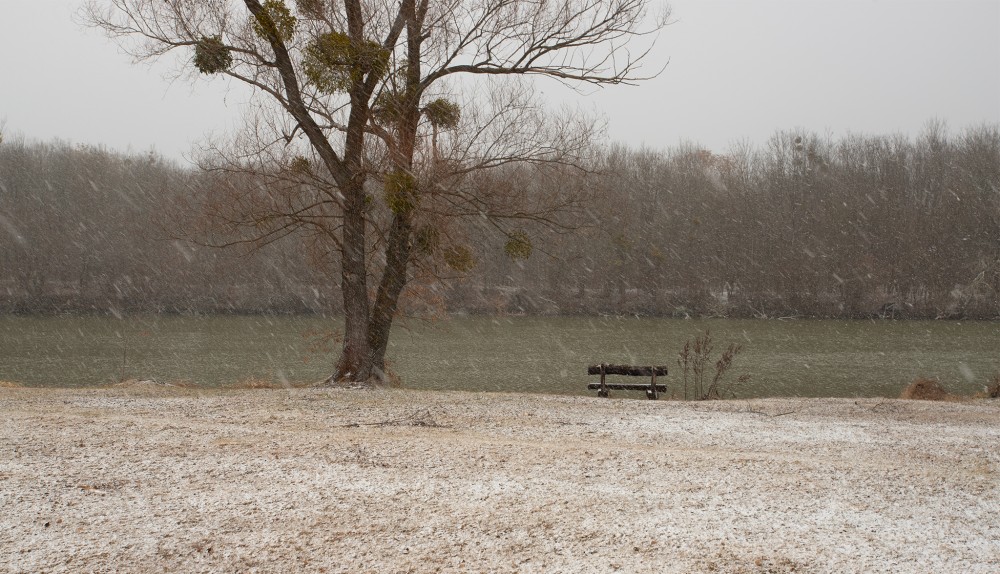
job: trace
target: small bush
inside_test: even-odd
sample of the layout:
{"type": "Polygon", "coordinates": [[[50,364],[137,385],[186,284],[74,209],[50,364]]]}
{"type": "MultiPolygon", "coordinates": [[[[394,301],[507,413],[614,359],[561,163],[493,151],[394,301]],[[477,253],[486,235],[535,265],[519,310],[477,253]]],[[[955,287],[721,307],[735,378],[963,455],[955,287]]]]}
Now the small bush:
{"type": "Polygon", "coordinates": [[[995,399],[1000,398],[1000,373],[993,376],[993,378],[986,390],[986,395],[988,398],[995,399]]]}
{"type": "Polygon", "coordinates": [[[704,334],[696,336],[693,342],[688,340],[679,353],[677,363],[681,370],[683,382],[684,400],[688,398],[689,382],[694,399],[699,400],[722,399],[727,396],[734,397],[733,386],[749,382],[751,378],[749,374],[744,374],[733,380],[728,380],[725,376],[732,366],[736,358],[743,350],[743,345],[730,343],[714,363],[714,374],[707,378],[709,367],[712,363],[713,340],[708,330],[704,334]]]}
{"type": "Polygon", "coordinates": [[[952,397],[937,380],[920,377],[916,379],[905,388],[900,395],[900,399],[913,400],[922,400],[941,401],[948,400],[952,397]]]}

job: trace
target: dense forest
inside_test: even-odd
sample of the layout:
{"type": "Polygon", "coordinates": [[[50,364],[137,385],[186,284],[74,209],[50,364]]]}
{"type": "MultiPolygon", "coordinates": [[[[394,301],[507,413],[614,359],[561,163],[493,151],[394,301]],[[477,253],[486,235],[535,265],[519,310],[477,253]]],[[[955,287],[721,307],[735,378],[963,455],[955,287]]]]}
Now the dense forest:
{"type": "MultiPolygon", "coordinates": [[[[586,169],[568,173],[530,165],[512,165],[481,185],[506,186],[538,198],[574,194],[563,210],[524,223],[523,234],[531,240],[512,253],[508,236],[493,233],[487,222],[448,232],[464,241],[461,261],[442,268],[415,268],[402,312],[419,315],[455,312],[513,314],[620,314],[741,317],[1000,318],[1000,126],[985,125],[954,134],[932,122],[919,137],[857,135],[836,139],[798,131],[777,133],[763,146],[740,145],[721,156],[688,144],[664,151],[613,146],[598,151],[586,169]]],[[[0,311],[24,313],[98,312],[247,313],[339,313],[338,276],[321,264],[308,237],[292,234],[269,242],[212,247],[227,242],[204,215],[221,185],[267,185],[247,180],[220,183],[219,176],[179,166],[153,154],[125,155],[102,149],[6,137],[0,151],[0,311]]]]}

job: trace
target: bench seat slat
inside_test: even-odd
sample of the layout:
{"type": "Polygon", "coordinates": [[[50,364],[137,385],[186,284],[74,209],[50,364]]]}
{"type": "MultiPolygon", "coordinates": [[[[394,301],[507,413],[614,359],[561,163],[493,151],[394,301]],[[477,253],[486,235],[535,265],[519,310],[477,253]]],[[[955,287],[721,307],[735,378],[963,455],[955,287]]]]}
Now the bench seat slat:
{"type": "MultiPolygon", "coordinates": [[[[651,384],[631,383],[606,383],[606,388],[610,390],[648,390],[651,388],[651,384]]],[[[588,383],[588,390],[601,390],[601,383],[588,383]]],[[[666,392],[667,386],[665,385],[657,384],[655,389],[659,392],[666,392]]]]}

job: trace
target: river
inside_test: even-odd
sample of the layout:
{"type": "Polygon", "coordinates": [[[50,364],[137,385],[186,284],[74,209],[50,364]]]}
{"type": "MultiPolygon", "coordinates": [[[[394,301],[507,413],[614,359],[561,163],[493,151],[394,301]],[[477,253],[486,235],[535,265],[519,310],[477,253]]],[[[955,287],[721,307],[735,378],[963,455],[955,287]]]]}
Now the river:
{"type": "MultiPolygon", "coordinates": [[[[650,318],[525,317],[477,317],[399,323],[391,341],[389,360],[407,388],[587,394],[587,365],[600,362],[669,365],[668,394],[683,394],[677,356],[685,341],[709,330],[718,352],[732,342],[745,346],[726,380],[748,373],[751,381],[731,388],[737,397],[793,396],[824,397],[896,397],[904,386],[918,376],[937,378],[952,392],[968,394],[980,390],[1000,369],[1000,322],[939,321],[743,320],[694,320],[650,318]]],[[[0,321],[0,379],[30,386],[98,386],[126,378],[151,378],[163,382],[183,381],[193,385],[218,386],[254,379],[297,385],[322,380],[332,369],[336,339],[321,341],[322,336],[339,328],[338,320],[315,317],[214,316],[206,317],[162,316],[113,317],[97,316],[1,316],[0,321]]]]}

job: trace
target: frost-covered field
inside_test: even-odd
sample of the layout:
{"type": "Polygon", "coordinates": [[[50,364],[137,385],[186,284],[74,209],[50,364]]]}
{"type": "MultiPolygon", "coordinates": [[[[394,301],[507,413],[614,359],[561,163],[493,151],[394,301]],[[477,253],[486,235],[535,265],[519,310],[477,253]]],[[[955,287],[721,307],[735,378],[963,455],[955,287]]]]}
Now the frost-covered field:
{"type": "Polygon", "coordinates": [[[208,392],[153,386],[90,390],[0,389],[0,571],[7,572],[648,572],[1000,572],[1000,402],[933,403],[870,399],[783,399],[703,403],[661,402],[527,395],[309,389],[208,392]]]}

